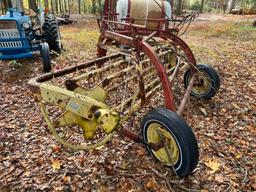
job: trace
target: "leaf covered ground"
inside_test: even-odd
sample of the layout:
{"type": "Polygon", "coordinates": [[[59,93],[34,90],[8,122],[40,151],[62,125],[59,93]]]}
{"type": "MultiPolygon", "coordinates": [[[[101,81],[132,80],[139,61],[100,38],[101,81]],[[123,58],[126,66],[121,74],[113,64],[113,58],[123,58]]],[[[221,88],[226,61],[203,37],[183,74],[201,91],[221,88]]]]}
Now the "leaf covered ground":
{"type": "MultiPolygon", "coordinates": [[[[198,141],[200,152],[199,166],[194,174],[186,178],[177,178],[172,171],[154,160],[148,155],[144,147],[118,135],[109,143],[99,150],[89,151],[73,151],[58,144],[51,135],[47,127],[28,87],[27,83],[30,78],[41,74],[42,68],[38,54],[32,59],[0,63],[0,158],[0,181],[1,191],[256,191],[256,171],[255,167],[256,161],[256,88],[255,84],[256,78],[256,29],[251,26],[251,20],[244,17],[215,17],[211,21],[207,16],[200,19],[193,24],[188,32],[183,38],[191,47],[199,63],[208,63],[217,69],[221,77],[221,87],[219,93],[209,101],[191,99],[192,107],[189,122],[195,133],[198,141]]],[[[54,70],[77,64],[96,57],[96,44],[99,33],[94,19],[89,18],[74,25],[61,27],[65,51],[61,56],[53,58],[54,70]]]]}

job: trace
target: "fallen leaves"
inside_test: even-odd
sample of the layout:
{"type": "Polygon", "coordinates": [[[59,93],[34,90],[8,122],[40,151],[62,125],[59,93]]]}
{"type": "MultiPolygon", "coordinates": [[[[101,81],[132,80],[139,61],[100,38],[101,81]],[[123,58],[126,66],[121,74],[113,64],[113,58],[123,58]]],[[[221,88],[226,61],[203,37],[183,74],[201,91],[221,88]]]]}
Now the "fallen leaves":
{"type": "Polygon", "coordinates": [[[69,176],[65,176],[64,175],[63,180],[65,183],[69,183],[71,181],[71,177],[69,176]]]}
{"type": "MultiPolygon", "coordinates": [[[[67,149],[56,142],[51,135],[27,86],[27,82],[31,77],[41,74],[41,65],[39,55],[33,59],[20,62],[22,66],[15,70],[1,62],[0,69],[0,108],[0,183],[2,191],[93,191],[170,191],[166,181],[170,181],[173,191],[178,191],[179,186],[184,186],[193,190],[197,189],[203,192],[212,191],[256,191],[255,148],[256,148],[255,137],[256,132],[255,119],[256,107],[255,103],[256,93],[255,85],[256,77],[256,57],[254,39],[249,41],[216,38],[210,37],[205,39],[202,34],[205,32],[200,30],[200,34],[190,34],[184,37],[185,41],[191,46],[199,62],[209,63],[217,69],[221,76],[221,90],[211,101],[203,101],[191,98],[191,109],[190,113],[192,117],[188,119],[198,141],[200,153],[200,161],[198,169],[193,175],[187,178],[176,178],[171,169],[161,165],[148,155],[144,147],[134,143],[127,139],[117,136],[108,144],[93,151],[75,151],[67,149]],[[161,177],[155,175],[151,168],[157,170],[161,177]]],[[[68,49],[62,56],[54,59],[54,69],[61,68],[79,63],[92,56],[96,56],[96,49],[92,48],[90,41],[84,46],[83,42],[79,42],[79,51],[72,48],[75,46],[76,32],[72,29],[81,30],[73,26],[61,28],[64,35],[63,41],[68,49]],[[82,51],[88,48],[89,43],[90,53],[84,52],[80,55],[82,51]],[[65,39],[72,34],[72,39],[65,39]]],[[[135,128],[134,123],[140,124],[141,116],[131,122],[128,128],[135,128]]],[[[95,25],[90,19],[90,26],[96,30],[95,25]]],[[[97,40],[93,35],[93,42],[97,40]]]]}
{"type": "Polygon", "coordinates": [[[52,148],[53,152],[58,152],[56,153],[61,152],[61,146],[57,145],[53,145],[52,148]]]}
{"type": "Polygon", "coordinates": [[[53,170],[59,170],[61,167],[62,163],[60,162],[61,161],[56,159],[52,161],[52,166],[53,170]]]}
{"type": "Polygon", "coordinates": [[[207,116],[207,113],[205,108],[200,107],[200,111],[202,112],[204,116],[207,116]]]}
{"type": "Polygon", "coordinates": [[[150,179],[146,184],[146,186],[145,187],[150,190],[156,190],[157,184],[155,180],[156,179],[150,179]]]}
{"type": "Polygon", "coordinates": [[[213,173],[219,170],[221,165],[217,159],[210,159],[207,161],[203,163],[212,170],[211,173],[213,173]]]}

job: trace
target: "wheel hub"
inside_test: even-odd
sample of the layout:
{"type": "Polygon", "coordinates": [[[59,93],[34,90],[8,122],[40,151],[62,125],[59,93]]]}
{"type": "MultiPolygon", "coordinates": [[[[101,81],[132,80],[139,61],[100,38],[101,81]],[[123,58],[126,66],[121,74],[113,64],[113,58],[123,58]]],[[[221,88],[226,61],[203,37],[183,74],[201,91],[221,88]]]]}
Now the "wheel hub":
{"type": "Polygon", "coordinates": [[[179,149],[175,139],[161,124],[157,123],[153,123],[149,126],[148,131],[148,142],[151,143],[155,144],[160,143],[162,142],[164,147],[163,147],[156,151],[153,151],[154,155],[162,162],[163,162],[168,165],[173,165],[177,163],[179,159],[179,149]]]}
{"type": "Polygon", "coordinates": [[[199,73],[196,77],[196,79],[192,90],[194,93],[199,95],[207,93],[210,89],[211,84],[208,74],[207,74],[203,72],[199,72],[199,73]]]}

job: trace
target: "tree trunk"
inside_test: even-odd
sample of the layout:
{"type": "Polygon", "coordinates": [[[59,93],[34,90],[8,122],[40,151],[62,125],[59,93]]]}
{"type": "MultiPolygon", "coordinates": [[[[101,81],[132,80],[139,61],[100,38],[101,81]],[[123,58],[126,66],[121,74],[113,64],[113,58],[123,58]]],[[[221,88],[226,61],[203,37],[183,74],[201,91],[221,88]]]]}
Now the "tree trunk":
{"type": "Polygon", "coordinates": [[[102,15],[102,9],[101,0],[98,0],[99,8],[100,15],[102,15]]]}
{"type": "Polygon", "coordinates": [[[44,0],[44,7],[45,13],[47,13],[48,15],[49,11],[49,4],[48,0],[44,0]]]}
{"type": "Polygon", "coordinates": [[[55,14],[55,12],[53,4],[53,0],[49,1],[51,2],[51,9],[53,14],[55,14]]]}
{"type": "Polygon", "coordinates": [[[96,12],[96,0],[92,0],[92,10],[91,10],[94,15],[96,12]]]}
{"type": "Polygon", "coordinates": [[[60,14],[63,14],[63,12],[61,0],[59,0],[59,1],[60,14]]]}
{"type": "Polygon", "coordinates": [[[177,15],[181,15],[182,9],[182,0],[178,0],[177,9],[176,13],[177,15]]]}
{"type": "Polygon", "coordinates": [[[187,0],[183,0],[182,2],[182,6],[181,10],[183,10],[187,8],[186,6],[187,0]]]}
{"type": "Polygon", "coordinates": [[[83,1],[84,14],[86,14],[86,4],[84,0],[83,1]]]}
{"type": "Polygon", "coordinates": [[[8,9],[8,1],[6,0],[4,0],[0,3],[1,7],[1,14],[5,14],[7,9],[8,9]]]}
{"type": "Polygon", "coordinates": [[[36,1],[34,0],[29,0],[28,4],[29,2],[29,9],[32,9],[36,14],[37,12],[37,8],[36,1]]]}
{"type": "Polygon", "coordinates": [[[3,0],[3,9],[7,10],[8,6],[9,7],[11,6],[7,3],[12,1],[8,0],[10,1],[6,0],[3,0]]]}
{"type": "Polygon", "coordinates": [[[202,0],[201,1],[200,13],[203,13],[204,3],[206,1],[202,0]]]}
{"type": "Polygon", "coordinates": [[[14,9],[15,7],[18,11],[23,12],[24,10],[23,4],[23,0],[18,0],[20,1],[14,0],[12,0],[12,5],[14,9]]]}
{"type": "Polygon", "coordinates": [[[78,0],[78,11],[80,15],[81,13],[81,0],[78,0]]]}
{"type": "Polygon", "coordinates": [[[68,0],[68,8],[69,16],[71,12],[70,11],[70,0],[68,0]]]}
{"type": "Polygon", "coordinates": [[[233,9],[235,8],[236,0],[229,0],[228,3],[228,12],[230,13],[232,10],[233,9]]]}
{"type": "Polygon", "coordinates": [[[67,7],[66,0],[64,0],[64,11],[65,15],[67,11],[67,7]]]}
{"type": "Polygon", "coordinates": [[[55,6],[56,10],[57,15],[59,12],[58,4],[58,0],[55,0],[55,4],[56,8],[55,6]]]}

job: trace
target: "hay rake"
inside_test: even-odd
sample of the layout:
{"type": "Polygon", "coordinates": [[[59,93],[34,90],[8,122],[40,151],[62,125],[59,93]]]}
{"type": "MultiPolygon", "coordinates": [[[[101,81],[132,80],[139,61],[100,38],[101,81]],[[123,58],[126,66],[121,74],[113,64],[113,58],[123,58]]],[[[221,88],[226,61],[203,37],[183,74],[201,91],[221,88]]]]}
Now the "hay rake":
{"type": "Polygon", "coordinates": [[[150,153],[163,163],[173,168],[178,176],[186,176],[192,173],[198,162],[198,148],[196,139],[191,129],[181,116],[191,94],[197,97],[208,99],[215,95],[219,87],[219,77],[216,71],[208,65],[197,65],[193,54],[188,45],[177,35],[182,31],[181,27],[188,25],[197,15],[193,13],[175,19],[171,13],[173,3],[157,0],[149,1],[133,0],[135,1],[113,0],[105,0],[104,13],[98,20],[101,33],[98,44],[98,59],[39,76],[30,80],[29,85],[35,96],[47,124],[55,138],[62,144],[70,148],[83,150],[95,148],[111,140],[115,133],[121,133],[134,141],[144,144],[150,153]],[[127,125],[127,122],[143,116],[140,136],[134,129],[127,125]],[[146,18],[138,12],[143,6],[147,7],[146,18]],[[180,88],[183,82],[185,88],[181,90],[175,90],[175,86],[180,88]]]}

